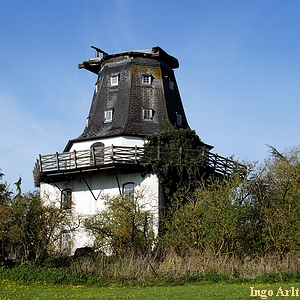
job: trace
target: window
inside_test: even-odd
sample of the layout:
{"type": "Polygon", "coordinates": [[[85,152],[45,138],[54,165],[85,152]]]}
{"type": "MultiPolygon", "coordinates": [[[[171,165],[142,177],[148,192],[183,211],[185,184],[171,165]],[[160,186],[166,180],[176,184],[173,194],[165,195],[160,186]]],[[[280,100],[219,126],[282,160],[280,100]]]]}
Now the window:
{"type": "Polygon", "coordinates": [[[133,182],[127,182],[123,184],[123,193],[124,195],[129,197],[133,199],[134,189],[135,183],[133,182]]]}
{"type": "Polygon", "coordinates": [[[61,250],[70,250],[71,242],[71,233],[69,232],[63,232],[61,236],[61,250]]]}
{"type": "Polygon", "coordinates": [[[64,209],[71,209],[72,207],[72,189],[64,189],[61,194],[61,208],[64,209]]]}
{"type": "Polygon", "coordinates": [[[104,147],[104,143],[100,142],[95,142],[97,143],[93,143],[91,146],[91,148],[97,149],[102,148],[104,147]]]}
{"type": "Polygon", "coordinates": [[[97,142],[91,145],[92,152],[91,163],[92,165],[96,165],[103,164],[104,162],[104,144],[101,142],[97,142]]]}
{"type": "Polygon", "coordinates": [[[115,75],[112,75],[110,78],[110,82],[111,86],[118,86],[119,82],[119,74],[115,75]]]}
{"type": "Polygon", "coordinates": [[[174,82],[170,80],[169,81],[169,89],[173,91],[174,91],[174,82]]]}
{"type": "Polygon", "coordinates": [[[182,116],[180,114],[176,113],[176,121],[178,126],[182,126],[182,116]]]}
{"type": "Polygon", "coordinates": [[[145,85],[151,85],[153,77],[152,79],[152,75],[146,74],[144,75],[142,75],[142,84],[145,85]]]}
{"type": "Polygon", "coordinates": [[[111,110],[107,110],[105,111],[104,120],[105,123],[112,122],[113,112],[112,108],[111,110]]]}
{"type": "Polygon", "coordinates": [[[144,108],[143,111],[143,120],[149,121],[153,119],[153,110],[148,108],[144,108]]]}

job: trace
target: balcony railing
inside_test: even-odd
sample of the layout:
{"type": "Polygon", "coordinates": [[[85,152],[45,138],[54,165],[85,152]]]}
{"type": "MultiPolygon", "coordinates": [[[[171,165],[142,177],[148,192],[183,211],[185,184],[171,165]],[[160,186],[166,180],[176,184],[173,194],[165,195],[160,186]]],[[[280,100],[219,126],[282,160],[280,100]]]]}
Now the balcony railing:
{"type": "MultiPolygon", "coordinates": [[[[33,174],[36,187],[48,176],[56,174],[65,174],[78,171],[87,170],[99,170],[107,167],[120,166],[140,165],[141,158],[145,155],[144,147],[125,147],[113,145],[109,147],[93,148],[86,150],[58,153],[43,155],[39,155],[34,167],[33,174]]],[[[171,158],[174,154],[183,153],[187,157],[198,157],[200,156],[205,158],[205,166],[212,172],[225,175],[230,175],[231,173],[236,171],[241,172],[243,167],[232,160],[206,151],[190,149],[181,149],[158,148],[151,151],[146,151],[148,155],[158,158],[167,155],[171,158]]]]}

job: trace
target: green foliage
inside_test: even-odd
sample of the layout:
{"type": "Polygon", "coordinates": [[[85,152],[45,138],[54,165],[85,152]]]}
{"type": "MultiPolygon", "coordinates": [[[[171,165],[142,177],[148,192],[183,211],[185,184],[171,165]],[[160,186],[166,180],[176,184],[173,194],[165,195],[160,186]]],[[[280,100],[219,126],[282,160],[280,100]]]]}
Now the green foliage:
{"type": "Polygon", "coordinates": [[[271,273],[266,273],[255,278],[255,282],[260,283],[268,284],[271,283],[278,283],[287,282],[285,283],[292,282],[299,282],[300,278],[300,274],[288,272],[279,273],[277,272],[269,272],[271,273]]]}
{"type": "Polygon", "coordinates": [[[165,128],[158,134],[149,135],[147,138],[147,142],[145,147],[157,147],[175,149],[181,148],[192,149],[202,149],[202,147],[206,145],[201,141],[199,137],[194,130],[178,128],[174,126],[169,123],[165,123],[165,128]]]}
{"type": "Polygon", "coordinates": [[[6,268],[0,268],[0,277],[10,280],[26,282],[28,283],[41,282],[41,283],[45,282],[53,284],[80,284],[88,282],[86,277],[85,279],[83,274],[75,274],[68,268],[47,268],[38,266],[33,264],[23,265],[22,266],[18,265],[10,269],[6,268]]]}
{"type": "Polygon", "coordinates": [[[291,251],[296,251],[299,247],[299,195],[300,179],[299,148],[295,147],[282,154],[273,147],[268,145],[271,155],[264,163],[257,167],[248,163],[243,179],[237,173],[226,177],[207,177],[205,163],[207,147],[199,138],[193,130],[187,129],[178,129],[167,123],[164,131],[158,134],[149,136],[142,162],[148,172],[156,175],[161,183],[169,205],[169,213],[165,219],[162,241],[163,244],[175,249],[178,254],[184,255],[192,249],[199,251],[212,251],[216,254],[225,253],[244,255],[263,255],[267,253],[278,253],[281,257],[291,251]]]}
{"type": "MultiPolygon", "coordinates": [[[[272,283],[278,283],[299,282],[299,274],[290,272],[276,270],[276,266],[268,265],[269,272],[252,277],[235,277],[230,273],[227,272],[224,265],[214,270],[203,270],[203,267],[199,268],[193,272],[185,270],[179,273],[174,270],[171,272],[159,272],[158,276],[153,276],[152,272],[145,272],[150,267],[146,260],[141,260],[137,258],[132,258],[130,262],[123,258],[110,257],[97,255],[93,260],[89,259],[84,260],[73,257],[57,260],[47,260],[44,264],[29,263],[12,267],[0,267],[0,281],[5,280],[15,281],[25,283],[36,283],[66,285],[92,285],[96,286],[119,285],[123,286],[127,285],[150,286],[164,286],[185,285],[188,283],[199,283],[204,284],[213,283],[228,282],[235,283],[239,282],[272,283]],[[131,264],[136,260],[136,264],[131,264]],[[144,269],[145,274],[141,274],[144,269]]],[[[164,262],[158,263],[152,262],[155,268],[161,271],[164,266],[164,262]]],[[[231,266],[227,266],[228,269],[233,268],[236,262],[231,262],[231,266]]],[[[201,263],[201,256],[196,260],[201,263]]],[[[269,264],[265,260],[261,264],[269,264]]],[[[213,256],[209,260],[215,260],[213,256]]]]}
{"type": "MultiPolygon", "coordinates": [[[[35,260],[55,250],[55,242],[59,239],[62,232],[66,227],[70,227],[71,223],[71,218],[66,212],[57,207],[52,203],[44,204],[37,192],[29,192],[25,194],[21,194],[21,188],[19,184],[17,195],[14,196],[10,193],[5,193],[1,200],[0,211],[0,254],[2,259],[8,259],[35,260]]],[[[17,183],[21,183],[20,179],[17,183]]]]}
{"type": "Polygon", "coordinates": [[[268,252],[278,254],[281,259],[288,253],[299,250],[299,162],[298,157],[299,149],[295,148],[284,155],[272,156],[254,170],[254,166],[248,165],[247,168],[250,173],[244,178],[233,175],[227,178],[210,180],[198,183],[198,187],[191,193],[187,193],[181,196],[185,199],[179,202],[185,205],[173,208],[171,216],[165,223],[165,233],[162,238],[163,244],[174,249],[179,255],[184,256],[193,250],[202,251],[213,251],[214,255],[225,254],[244,256],[263,255],[268,252]]]}
{"type": "MultiPolygon", "coordinates": [[[[4,181],[4,183],[0,182],[0,204],[1,204],[5,201],[3,200],[12,196],[12,191],[11,193],[10,188],[6,181],[5,183],[4,181]]],[[[1,168],[0,171],[0,179],[1,181],[4,175],[5,174],[1,172],[1,168]]]]}
{"type": "Polygon", "coordinates": [[[203,176],[205,161],[206,145],[202,142],[194,130],[188,129],[178,129],[169,123],[165,124],[165,129],[158,134],[150,135],[147,138],[147,142],[145,145],[145,154],[142,160],[142,164],[146,169],[146,173],[155,174],[158,178],[163,187],[165,195],[169,201],[169,203],[181,193],[192,188],[193,183],[197,178],[198,180],[203,176]]]}
{"type": "Polygon", "coordinates": [[[299,151],[298,147],[289,150],[286,154],[280,154],[272,149],[272,156],[268,159],[266,159],[263,165],[259,166],[257,170],[253,175],[248,184],[248,189],[251,196],[251,204],[250,209],[252,217],[252,223],[257,224],[251,229],[255,234],[260,237],[259,242],[263,251],[275,251],[282,255],[290,251],[295,250],[299,247],[299,211],[300,195],[299,191],[300,183],[300,174],[299,151]]]}
{"type": "Polygon", "coordinates": [[[151,212],[146,209],[146,203],[142,203],[143,196],[136,191],[128,196],[121,195],[114,197],[106,196],[104,200],[106,208],[105,210],[89,218],[85,219],[84,226],[89,233],[95,238],[95,249],[99,250],[105,253],[120,255],[128,254],[133,252],[138,253],[145,253],[149,252],[154,242],[153,223],[153,216],[151,212]]]}
{"type": "Polygon", "coordinates": [[[165,224],[165,234],[162,238],[165,245],[171,246],[180,255],[186,255],[190,250],[207,251],[211,251],[216,255],[223,253],[238,253],[241,249],[240,242],[241,238],[241,234],[239,218],[242,209],[236,200],[240,198],[241,189],[239,187],[242,183],[240,178],[233,176],[225,179],[216,179],[205,182],[199,182],[199,185],[193,194],[184,195],[185,199],[190,199],[183,206],[174,209],[170,217],[165,224]]]}

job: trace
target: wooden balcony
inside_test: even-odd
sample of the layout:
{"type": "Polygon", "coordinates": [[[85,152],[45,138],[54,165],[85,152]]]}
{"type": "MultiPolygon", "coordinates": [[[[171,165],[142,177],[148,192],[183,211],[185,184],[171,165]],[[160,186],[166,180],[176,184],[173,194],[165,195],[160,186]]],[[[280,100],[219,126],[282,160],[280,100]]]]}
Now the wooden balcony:
{"type": "MultiPolygon", "coordinates": [[[[144,167],[140,164],[141,158],[145,155],[144,147],[125,147],[113,145],[109,147],[97,148],[93,148],[86,150],[50,154],[44,155],[40,155],[35,164],[33,172],[34,182],[36,187],[40,186],[41,182],[55,181],[70,178],[70,176],[86,172],[95,172],[117,168],[124,168],[138,171],[142,171],[144,167]]],[[[187,157],[195,157],[200,156],[205,158],[205,167],[210,173],[214,173],[222,175],[229,175],[234,172],[242,172],[245,168],[232,160],[206,151],[189,149],[181,149],[158,148],[151,151],[146,151],[148,155],[159,159],[161,157],[166,155],[170,157],[177,153],[183,154],[187,157]]]]}

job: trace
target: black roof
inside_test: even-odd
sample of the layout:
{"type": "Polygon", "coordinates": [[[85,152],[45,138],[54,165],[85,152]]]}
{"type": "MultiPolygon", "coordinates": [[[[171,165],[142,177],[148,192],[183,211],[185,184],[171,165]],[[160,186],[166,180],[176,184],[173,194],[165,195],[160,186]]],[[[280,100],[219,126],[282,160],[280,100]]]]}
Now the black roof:
{"type": "Polygon", "coordinates": [[[150,50],[136,50],[119,53],[113,54],[108,54],[101,50],[93,46],[92,48],[96,49],[96,53],[97,57],[90,59],[79,64],[78,63],[78,68],[80,69],[84,68],[96,74],[98,74],[103,65],[108,62],[113,60],[120,59],[124,59],[125,57],[138,58],[143,58],[154,59],[163,62],[173,69],[178,68],[179,64],[178,60],[174,57],[165,52],[163,49],[158,46],[154,47],[150,50]],[[100,51],[103,55],[102,57],[98,57],[100,51]]]}

